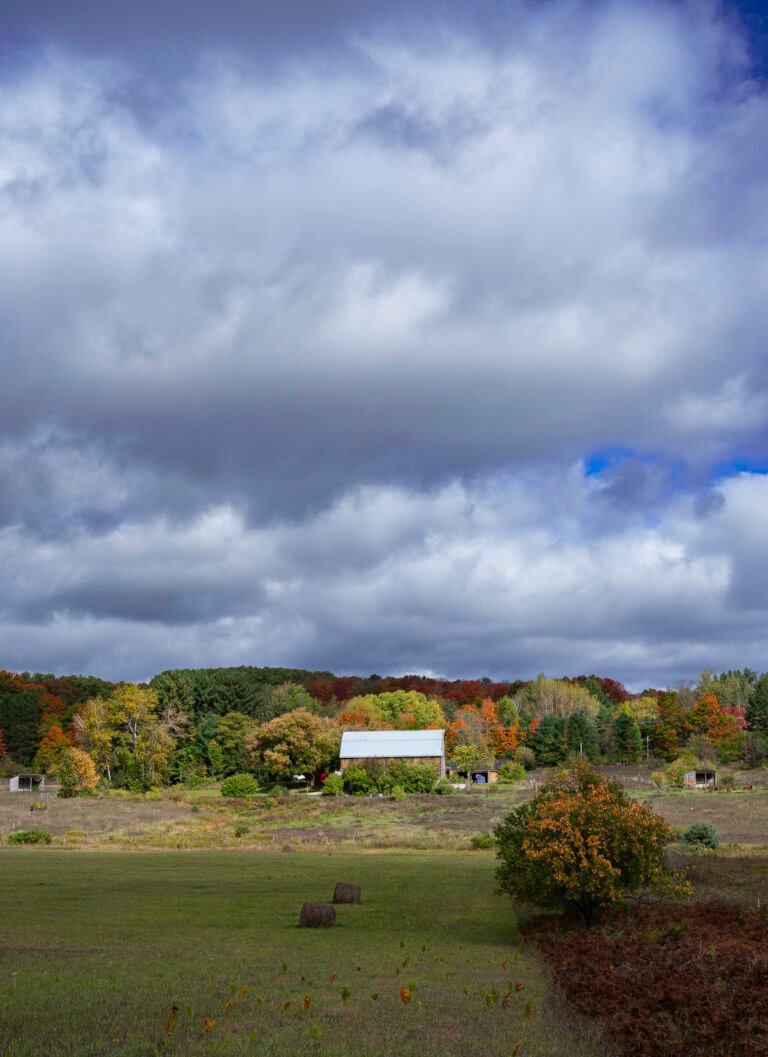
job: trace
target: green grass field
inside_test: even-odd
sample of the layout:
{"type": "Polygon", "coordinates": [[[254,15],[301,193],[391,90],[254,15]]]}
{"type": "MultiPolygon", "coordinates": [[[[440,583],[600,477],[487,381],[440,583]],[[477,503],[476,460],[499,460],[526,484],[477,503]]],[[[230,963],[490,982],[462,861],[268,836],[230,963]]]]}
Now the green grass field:
{"type": "Polygon", "coordinates": [[[451,1057],[479,1051],[484,1057],[570,1054],[579,1057],[611,1053],[589,1025],[574,1018],[553,994],[541,965],[517,943],[517,918],[510,901],[494,893],[494,858],[488,853],[147,852],[121,853],[19,848],[0,851],[0,1051],[3,1057],[143,1057],[156,1054],[369,1057],[451,1057]],[[363,905],[339,907],[337,928],[303,931],[296,926],[302,901],[328,901],[338,879],[363,885],[363,905]],[[399,989],[411,992],[406,1005],[399,989]]]}

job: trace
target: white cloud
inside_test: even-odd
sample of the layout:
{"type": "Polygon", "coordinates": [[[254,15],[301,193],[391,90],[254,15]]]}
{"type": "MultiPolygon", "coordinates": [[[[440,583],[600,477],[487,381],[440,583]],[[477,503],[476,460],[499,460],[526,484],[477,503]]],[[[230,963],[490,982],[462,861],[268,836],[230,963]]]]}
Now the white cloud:
{"type": "MultiPolygon", "coordinates": [[[[438,670],[453,675],[477,671],[510,677],[539,671],[606,671],[645,683],[693,676],[704,653],[712,665],[762,664],[754,645],[762,638],[768,594],[747,613],[736,593],[763,542],[768,521],[768,479],[745,474],[727,484],[725,506],[704,520],[685,499],[676,499],[653,528],[635,517],[596,536],[589,519],[596,493],[589,479],[552,474],[545,480],[498,478],[476,491],[455,483],[428,495],[397,488],[369,488],[345,497],[316,520],[250,529],[232,509],[211,510],[184,528],[163,521],[119,526],[96,541],[84,533],[74,541],[31,545],[20,533],[7,531],[0,540],[0,561],[15,572],[9,579],[4,604],[8,646],[16,667],[30,667],[44,627],[52,643],[42,653],[51,656],[79,629],[88,640],[99,641],[119,625],[122,644],[119,676],[146,675],[149,656],[158,665],[266,662],[357,670],[378,669],[384,660],[394,669],[438,670]],[[148,648],[148,626],[154,627],[155,642],[148,648]],[[19,621],[26,638],[11,629],[19,621]]],[[[96,669],[108,675],[102,659],[96,669]]]]}
{"type": "Polygon", "coordinates": [[[107,674],[147,674],[148,657],[162,664],[243,661],[500,673],[613,666],[618,677],[689,675],[694,661],[760,665],[762,482],[742,476],[720,485],[724,501],[683,493],[740,450],[763,452],[768,385],[762,336],[768,324],[764,248],[756,234],[768,212],[764,141],[768,96],[750,80],[743,39],[710,5],[556,3],[522,8],[513,35],[490,46],[449,29],[407,43],[371,28],[348,38],[336,64],[311,54],[267,68],[220,48],[166,88],[164,107],[131,106],[132,62],[84,61],[65,51],[43,51],[5,83],[0,104],[0,312],[3,318],[4,416],[0,426],[0,557],[9,570],[4,639],[16,667],[40,667],[71,655],[107,674]],[[600,479],[583,480],[580,460],[595,450],[619,448],[646,456],[600,479]],[[682,464],[689,476],[672,479],[667,468],[682,464]]]}
{"type": "Polygon", "coordinates": [[[717,392],[707,395],[686,392],[664,410],[664,416],[675,430],[707,436],[714,432],[729,433],[751,433],[763,427],[768,417],[768,393],[750,393],[742,377],[725,381],[717,392]]]}

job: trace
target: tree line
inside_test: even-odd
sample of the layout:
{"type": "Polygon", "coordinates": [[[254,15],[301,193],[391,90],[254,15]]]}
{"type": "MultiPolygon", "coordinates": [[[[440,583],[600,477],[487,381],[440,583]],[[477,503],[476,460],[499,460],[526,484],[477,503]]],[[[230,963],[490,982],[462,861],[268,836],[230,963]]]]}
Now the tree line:
{"type": "Polygon", "coordinates": [[[595,762],[638,763],[644,759],[667,763],[678,759],[736,761],[755,767],[768,757],[768,675],[750,671],[703,672],[697,684],[631,694],[618,681],[595,675],[556,679],[541,675],[531,681],[443,680],[424,677],[338,677],[328,672],[246,666],[235,668],[168,670],[157,675],[147,684],[114,683],[92,677],[0,672],[0,766],[6,775],[22,769],[75,774],[74,786],[103,784],[139,790],[170,783],[191,783],[248,772],[262,781],[281,781],[296,773],[313,774],[335,768],[343,730],[445,728],[448,759],[465,771],[506,763],[522,768],[556,766],[574,757],[595,762]]]}

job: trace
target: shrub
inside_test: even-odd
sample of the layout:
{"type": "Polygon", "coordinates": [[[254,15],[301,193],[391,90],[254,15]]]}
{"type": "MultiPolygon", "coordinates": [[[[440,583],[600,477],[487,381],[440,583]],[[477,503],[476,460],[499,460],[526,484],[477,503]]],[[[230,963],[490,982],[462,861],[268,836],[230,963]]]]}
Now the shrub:
{"type": "Polygon", "coordinates": [[[250,832],[251,828],[247,823],[241,822],[237,822],[234,827],[234,835],[237,839],[246,835],[250,832]]]}
{"type": "Polygon", "coordinates": [[[749,731],[745,734],[743,749],[743,758],[745,763],[748,768],[755,768],[761,766],[768,755],[768,740],[761,734],[753,731],[749,731]]]}
{"type": "Polygon", "coordinates": [[[696,768],[697,762],[696,757],[691,753],[686,752],[670,763],[665,772],[666,780],[669,785],[680,788],[684,787],[684,776],[687,772],[696,768]]]}
{"type": "Polygon", "coordinates": [[[400,802],[406,799],[407,794],[405,789],[400,785],[396,785],[392,787],[391,794],[392,798],[397,802],[400,802]]]}
{"type": "Polygon", "coordinates": [[[258,792],[258,784],[253,775],[245,773],[246,774],[236,774],[224,779],[221,785],[221,796],[228,798],[239,798],[251,796],[258,792]]]}
{"type": "Polygon", "coordinates": [[[523,766],[526,771],[536,768],[536,756],[534,752],[530,747],[525,746],[521,746],[514,752],[514,759],[523,766]]]}
{"type": "Polygon", "coordinates": [[[620,902],[625,895],[642,891],[665,892],[685,891],[680,876],[667,869],[664,858],[669,832],[668,823],[646,806],[631,800],[619,783],[607,781],[585,763],[579,767],[553,775],[533,800],[515,809],[497,829],[499,865],[497,875],[500,889],[520,899],[539,905],[575,909],[589,926],[599,908],[620,902]]]}
{"type": "Polygon", "coordinates": [[[326,779],[322,788],[322,795],[329,796],[338,796],[344,792],[344,781],[341,774],[330,773],[326,779]]]}
{"type": "Polygon", "coordinates": [[[736,774],[732,772],[721,775],[719,781],[721,786],[728,788],[732,787],[736,781],[736,774]]]}
{"type": "Polygon", "coordinates": [[[680,836],[680,843],[689,848],[705,847],[709,849],[714,850],[719,846],[719,839],[715,828],[713,824],[707,821],[700,821],[694,823],[685,829],[680,836]]]}
{"type": "Polygon", "coordinates": [[[404,760],[399,760],[391,763],[380,776],[377,783],[379,791],[383,793],[390,793],[395,785],[400,785],[408,793],[430,793],[434,787],[437,779],[437,774],[434,768],[429,765],[411,764],[404,760]]]}
{"type": "Polygon", "coordinates": [[[743,756],[745,749],[745,734],[741,731],[736,731],[719,742],[716,747],[716,755],[719,762],[726,764],[731,763],[743,756]]]}
{"type": "Polygon", "coordinates": [[[50,844],[52,839],[51,832],[33,829],[31,830],[19,830],[8,834],[7,839],[10,844],[50,844]]]}
{"type": "Polygon", "coordinates": [[[261,802],[261,807],[271,810],[278,806],[278,799],[272,796],[266,796],[261,802]]]}
{"type": "Polygon", "coordinates": [[[491,834],[487,833],[473,835],[470,839],[470,844],[473,849],[487,849],[495,846],[497,842],[495,837],[491,834]]]}
{"type": "Polygon", "coordinates": [[[43,811],[47,810],[48,805],[43,801],[35,801],[30,806],[30,811],[43,811]]]}
{"type": "Polygon", "coordinates": [[[11,778],[25,772],[25,768],[21,765],[12,760],[9,756],[0,756],[0,778],[11,778]]]}
{"type": "Polygon", "coordinates": [[[342,774],[344,789],[353,795],[366,795],[373,790],[373,782],[370,775],[366,769],[350,763],[344,770],[342,774]]]}
{"type": "Polygon", "coordinates": [[[440,779],[435,785],[433,791],[438,795],[453,795],[455,791],[452,783],[446,779],[440,779]]]}
{"type": "Polygon", "coordinates": [[[666,775],[664,771],[657,770],[651,773],[650,778],[653,783],[660,789],[666,784],[666,775]]]}
{"type": "Polygon", "coordinates": [[[515,762],[513,763],[505,763],[499,768],[498,777],[499,782],[506,783],[512,783],[522,780],[525,776],[525,769],[522,763],[515,762]]]}

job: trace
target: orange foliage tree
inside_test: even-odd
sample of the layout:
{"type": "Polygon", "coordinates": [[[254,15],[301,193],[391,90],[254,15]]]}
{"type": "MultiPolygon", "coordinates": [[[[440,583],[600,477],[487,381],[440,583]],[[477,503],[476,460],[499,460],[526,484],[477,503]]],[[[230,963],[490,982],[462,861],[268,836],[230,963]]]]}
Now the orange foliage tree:
{"type": "Polygon", "coordinates": [[[556,774],[532,801],[514,810],[497,829],[499,863],[497,874],[500,888],[516,898],[539,905],[575,909],[588,927],[599,909],[638,891],[670,892],[686,890],[681,876],[666,868],[664,854],[670,830],[666,821],[645,806],[631,800],[619,783],[607,781],[586,764],[556,774]]]}
{"type": "Polygon", "coordinates": [[[704,734],[715,744],[719,744],[739,733],[743,728],[737,716],[723,708],[715,695],[707,691],[698,696],[686,718],[689,730],[693,733],[704,734]]]}
{"type": "Polygon", "coordinates": [[[64,733],[60,726],[54,724],[48,728],[39,745],[33,765],[39,770],[49,772],[53,769],[62,752],[74,744],[74,737],[64,733]]]}
{"type": "Polygon", "coordinates": [[[362,730],[370,727],[372,720],[372,714],[368,711],[356,708],[343,711],[337,715],[336,720],[340,727],[345,731],[358,730],[362,730]]]}
{"type": "Polygon", "coordinates": [[[515,750],[523,739],[517,716],[506,727],[499,719],[496,701],[485,697],[479,707],[468,705],[458,708],[454,721],[446,727],[446,750],[451,756],[460,744],[481,744],[486,746],[492,756],[501,758],[515,750]]]}
{"type": "Polygon", "coordinates": [[[88,753],[80,749],[71,747],[61,753],[55,765],[55,774],[59,783],[59,795],[65,797],[73,796],[78,794],[92,791],[98,783],[98,776],[94,762],[88,753]]]}

